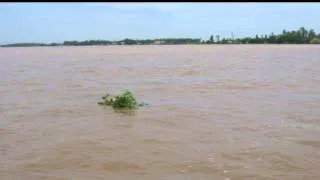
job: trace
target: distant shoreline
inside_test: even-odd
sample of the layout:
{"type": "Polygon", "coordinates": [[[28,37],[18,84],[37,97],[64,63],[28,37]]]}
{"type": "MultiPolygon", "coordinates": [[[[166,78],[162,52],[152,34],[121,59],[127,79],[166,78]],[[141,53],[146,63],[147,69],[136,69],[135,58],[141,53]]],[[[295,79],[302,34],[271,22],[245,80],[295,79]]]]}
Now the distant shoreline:
{"type": "Polygon", "coordinates": [[[69,41],[65,41],[62,43],[41,43],[29,42],[0,45],[0,47],[43,47],[66,46],[103,46],[126,45],[201,45],[224,44],[320,44],[320,33],[318,34],[312,29],[308,30],[301,26],[298,30],[289,31],[283,30],[281,34],[276,35],[272,33],[269,35],[257,35],[254,37],[234,38],[232,33],[232,38],[220,38],[220,35],[211,35],[208,40],[201,40],[201,38],[171,38],[149,39],[139,40],[127,38],[119,41],[101,40],[97,40],[75,41],[77,40],[69,41]]]}
{"type": "Polygon", "coordinates": [[[7,46],[9,47],[0,46],[0,48],[33,48],[31,47],[39,48],[43,47],[44,48],[51,48],[58,47],[56,48],[79,47],[129,47],[148,46],[256,46],[274,46],[272,45],[282,46],[297,45],[304,46],[308,45],[309,46],[315,46],[320,45],[320,44],[165,44],[155,45],[151,44],[153,45],[96,45],[78,46],[71,46],[73,45],[67,46],[62,45],[56,46],[7,46]]]}

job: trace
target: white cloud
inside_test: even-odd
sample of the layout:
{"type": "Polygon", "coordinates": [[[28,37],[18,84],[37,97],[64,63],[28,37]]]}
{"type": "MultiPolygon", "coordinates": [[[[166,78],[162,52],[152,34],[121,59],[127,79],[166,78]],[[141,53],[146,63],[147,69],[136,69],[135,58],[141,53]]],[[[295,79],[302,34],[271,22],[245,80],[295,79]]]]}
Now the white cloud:
{"type": "Polygon", "coordinates": [[[16,6],[23,5],[23,3],[1,3],[0,5],[9,6],[16,6]]]}
{"type": "Polygon", "coordinates": [[[188,3],[86,3],[91,6],[102,7],[110,7],[122,10],[132,10],[151,9],[166,12],[173,12],[184,11],[192,7],[192,4],[188,3]]]}

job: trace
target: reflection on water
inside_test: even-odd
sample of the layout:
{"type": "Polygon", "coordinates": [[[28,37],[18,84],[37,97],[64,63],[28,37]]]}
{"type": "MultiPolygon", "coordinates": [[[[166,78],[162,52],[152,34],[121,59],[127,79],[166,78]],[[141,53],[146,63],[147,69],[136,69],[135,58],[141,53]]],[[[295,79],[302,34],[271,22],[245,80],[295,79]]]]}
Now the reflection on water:
{"type": "Polygon", "coordinates": [[[320,95],[320,47],[315,45],[257,45],[191,46],[135,46],[0,48],[0,175],[1,179],[203,179],[320,179],[320,158],[320,95]],[[117,94],[128,88],[133,91],[138,99],[152,104],[135,110],[116,110],[96,104],[104,93],[117,94]]]}

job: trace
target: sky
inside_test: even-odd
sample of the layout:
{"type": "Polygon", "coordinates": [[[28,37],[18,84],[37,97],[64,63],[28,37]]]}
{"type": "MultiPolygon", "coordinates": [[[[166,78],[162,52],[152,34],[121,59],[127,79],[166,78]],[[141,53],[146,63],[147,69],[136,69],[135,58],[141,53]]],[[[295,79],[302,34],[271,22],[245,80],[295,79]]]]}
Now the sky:
{"type": "Polygon", "coordinates": [[[226,37],[231,37],[231,32],[236,37],[254,36],[257,34],[281,33],[283,29],[290,30],[295,30],[301,27],[312,28],[318,33],[320,32],[320,23],[317,21],[320,16],[320,3],[0,3],[0,44],[23,42],[40,42],[44,43],[57,42],[62,42],[66,40],[78,40],[80,41],[92,39],[119,40],[126,38],[138,39],[159,38],[175,38],[179,37],[209,39],[210,34],[226,37]]]}

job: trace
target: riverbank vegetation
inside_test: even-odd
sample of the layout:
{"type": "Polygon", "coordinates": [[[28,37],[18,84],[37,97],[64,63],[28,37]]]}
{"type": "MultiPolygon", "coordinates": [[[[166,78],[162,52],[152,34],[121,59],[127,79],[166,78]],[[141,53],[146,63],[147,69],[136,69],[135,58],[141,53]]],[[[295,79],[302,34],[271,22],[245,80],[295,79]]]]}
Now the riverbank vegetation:
{"type": "Polygon", "coordinates": [[[97,103],[100,105],[112,106],[115,109],[137,109],[138,107],[146,105],[145,103],[139,103],[136,99],[132,92],[128,91],[130,90],[125,90],[121,95],[113,96],[109,94],[106,95],[102,97],[102,100],[104,100],[97,103]]]}
{"type": "Polygon", "coordinates": [[[101,40],[73,41],[65,41],[62,43],[51,43],[47,44],[43,43],[22,43],[8,44],[0,46],[1,47],[22,47],[45,46],[88,46],[97,45],[101,46],[106,45],[167,45],[190,44],[320,44],[320,33],[317,34],[313,29],[307,29],[303,27],[298,29],[289,31],[284,29],[281,34],[276,34],[272,33],[264,35],[258,35],[258,34],[253,37],[236,38],[232,36],[233,37],[222,37],[218,34],[210,36],[208,40],[202,40],[199,38],[173,38],[151,39],[140,40],[130,39],[126,38],[126,39],[118,41],[101,40]]]}

